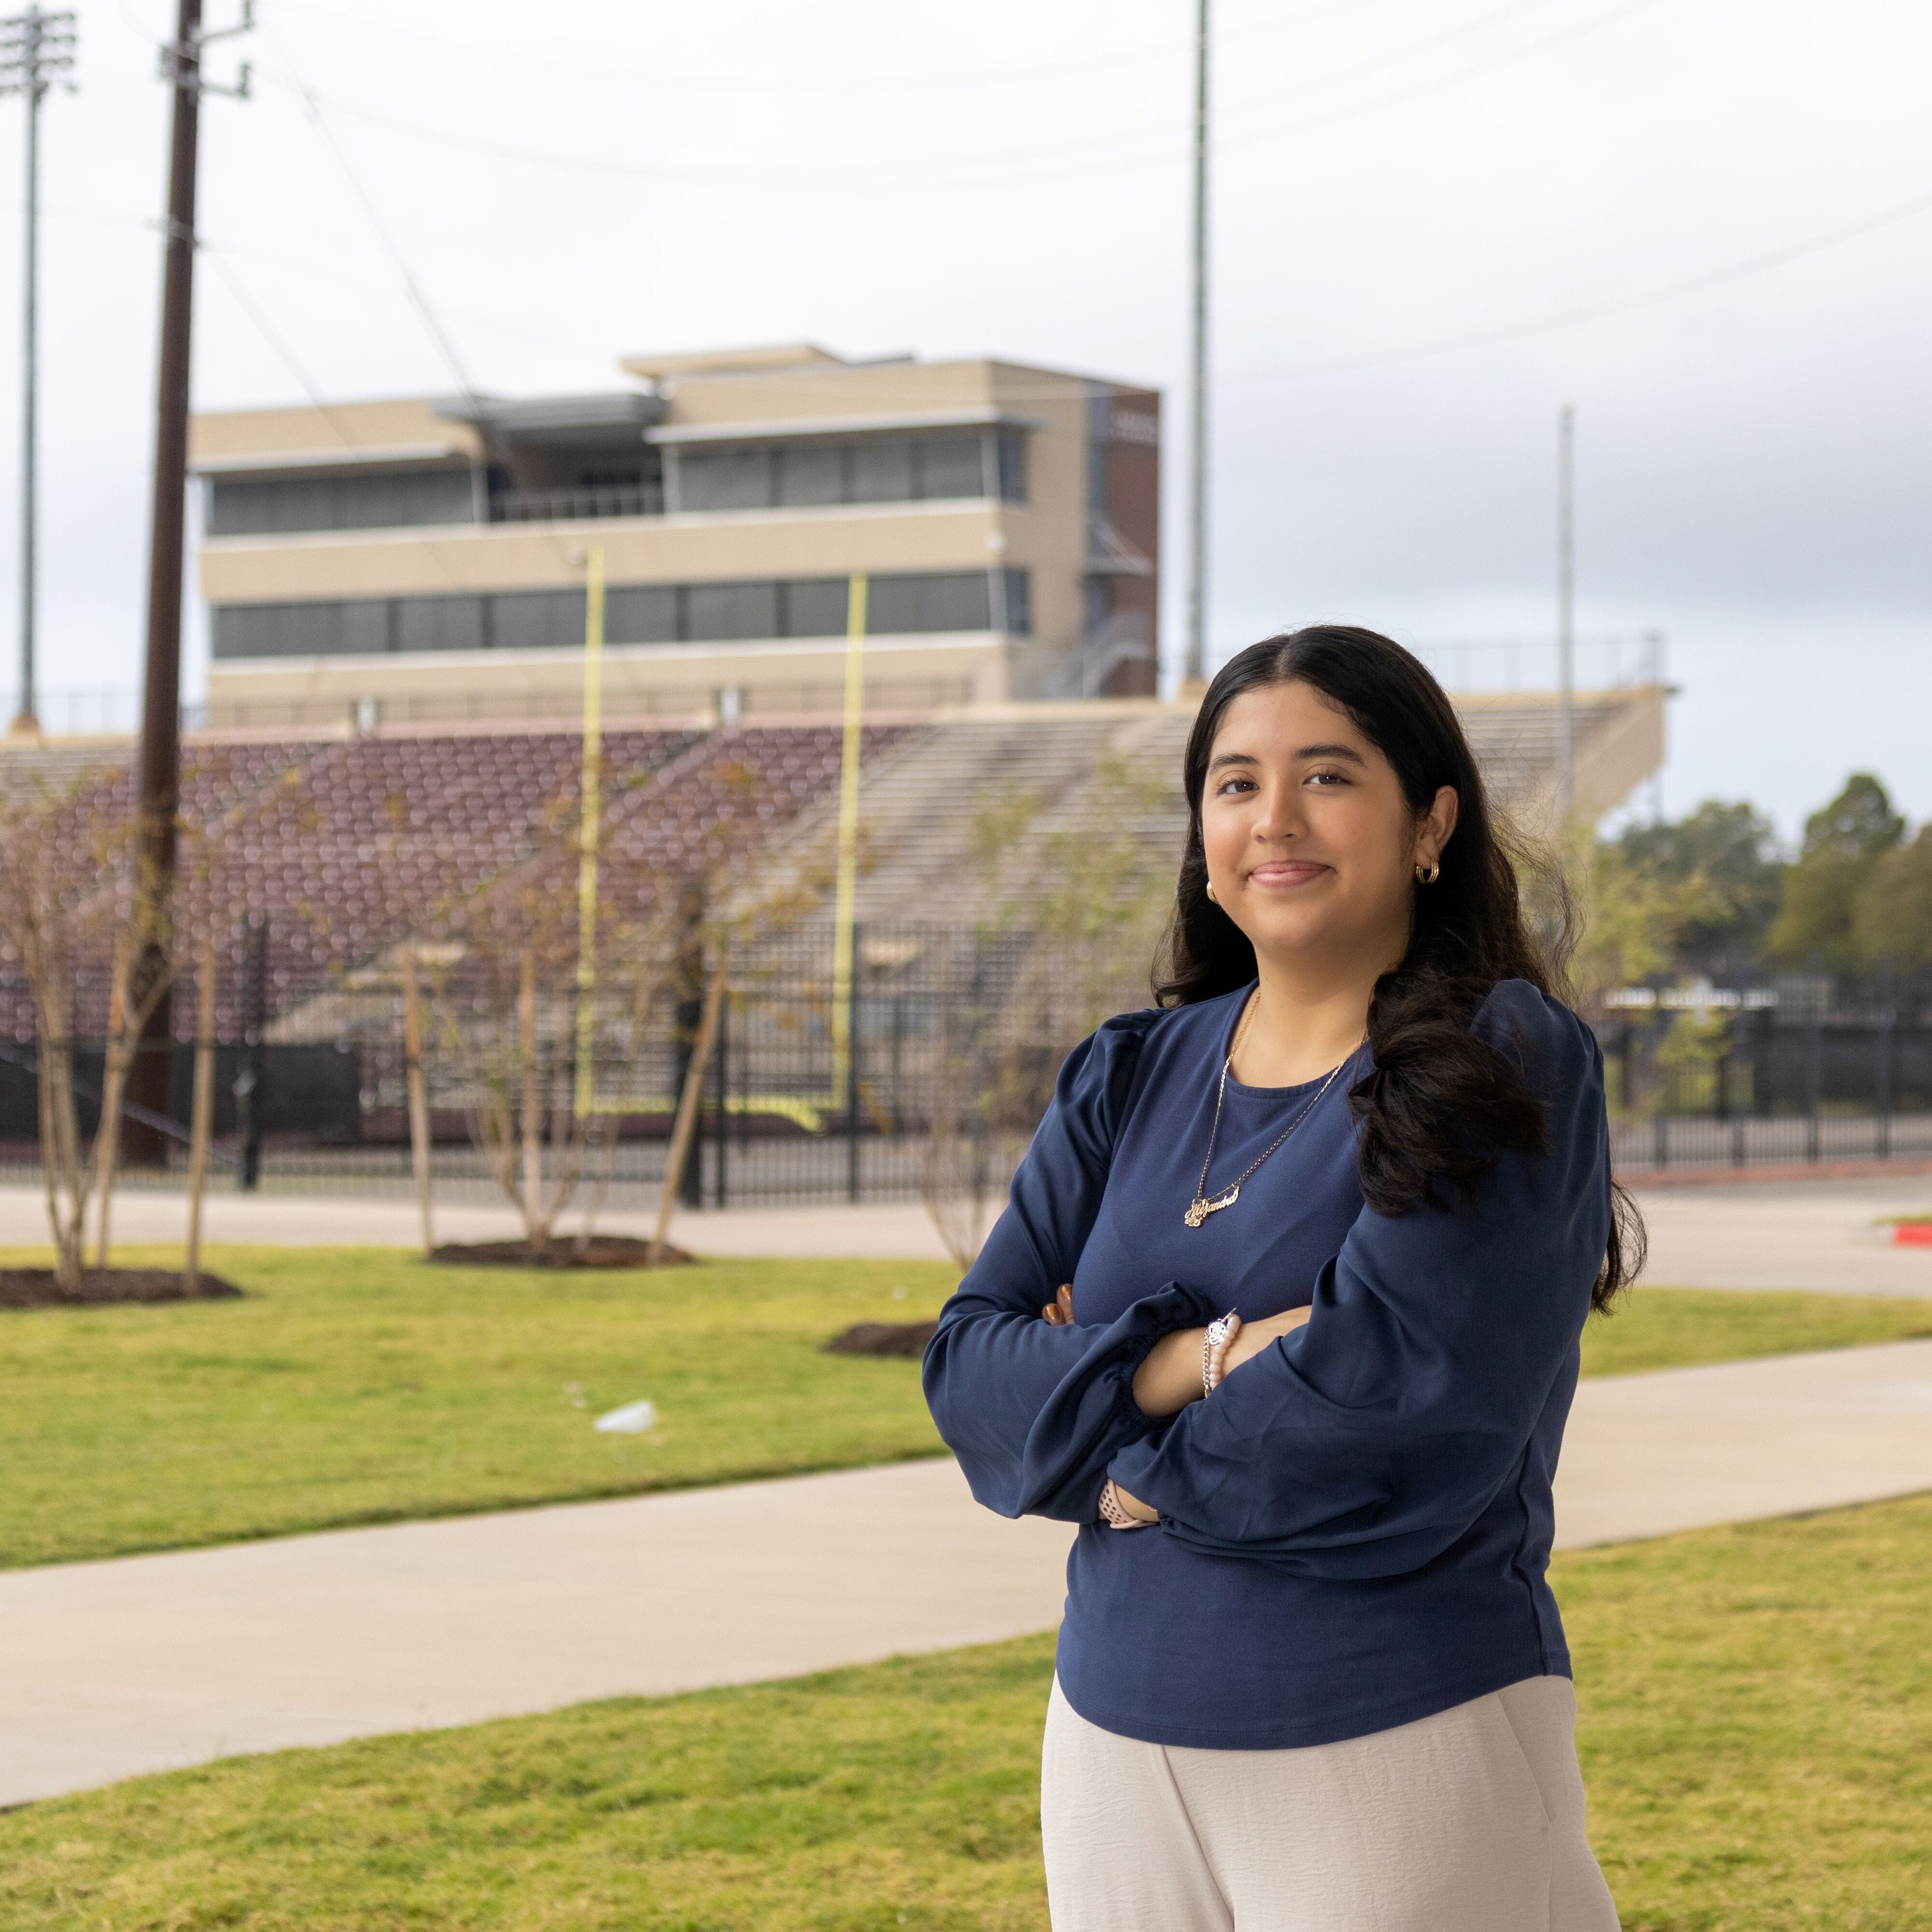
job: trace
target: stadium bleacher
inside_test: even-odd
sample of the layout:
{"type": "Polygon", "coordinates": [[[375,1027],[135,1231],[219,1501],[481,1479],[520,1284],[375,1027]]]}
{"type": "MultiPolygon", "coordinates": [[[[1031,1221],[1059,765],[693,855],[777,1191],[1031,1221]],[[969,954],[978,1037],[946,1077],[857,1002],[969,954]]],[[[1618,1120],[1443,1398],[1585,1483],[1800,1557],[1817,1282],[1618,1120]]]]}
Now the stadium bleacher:
{"type": "MultiPolygon", "coordinates": [[[[199,928],[258,913],[269,922],[268,1009],[281,1012],[436,923],[439,910],[461,897],[535,883],[574,902],[580,736],[548,722],[521,728],[384,727],[361,735],[194,734],[183,745],[183,820],[213,836],[184,842],[182,872],[188,916],[199,928]]],[[[1150,867],[1171,868],[1184,821],[1178,782],[1190,710],[1149,699],[986,706],[874,722],[866,727],[860,808],[866,852],[860,918],[968,922],[984,915],[972,856],[986,811],[1023,798],[1022,838],[1037,842],[1080,826],[1085,813],[1119,807],[1093,780],[1110,758],[1146,776],[1135,820],[1150,867]]],[[[836,719],[672,728],[613,727],[603,735],[602,886],[607,903],[632,910],[676,882],[702,873],[741,910],[775,890],[820,886],[836,809],[842,734],[836,719]]],[[[1579,806],[1593,818],[1617,803],[1661,758],[1662,692],[1645,687],[1579,697],[1575,760],[1579,806]]],[[[1494,693],[1457,700],[1492,788],[1520,819],[1546,811],[1558,713],[1549,696],[1494,693]]],[[[0,748],[0,794],[16,798],[38,783],[78,815],[126,804],[130,782],[126,740],[0,748]]],[[[226,973],[218,1025],[232,1030],[235,974],[226,973]]]]}

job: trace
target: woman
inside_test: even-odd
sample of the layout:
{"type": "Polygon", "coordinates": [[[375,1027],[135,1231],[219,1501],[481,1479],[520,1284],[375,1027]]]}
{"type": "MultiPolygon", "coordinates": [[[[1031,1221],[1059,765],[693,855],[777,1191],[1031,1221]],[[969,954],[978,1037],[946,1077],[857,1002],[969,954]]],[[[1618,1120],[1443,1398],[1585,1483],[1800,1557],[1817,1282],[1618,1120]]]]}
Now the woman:
{"type": "Polygon", "coordinates": [[[928,1401],[982,1504],[1078,1522],[1045,1741],[1041,1816],[1053,1924],[1064,1932],[1616,1932],[1615,1909],[1586,1838],[1568,1650],[1545,1572],[1552,1529],[1551,1485],[1586,1316],[1625,1285],[1639,1230],[1610,1180],[1600,1058],[1527,932],[1514,871],[1452,706],[1415,658],[1371,632],[1320,626],[1250,646],[1210,686],[1185,757],[1190,826],[1159,1008],[1111,1020],[1070,1056],[1000,1221],[943,1315],[924,1367],[928,1401]]]}

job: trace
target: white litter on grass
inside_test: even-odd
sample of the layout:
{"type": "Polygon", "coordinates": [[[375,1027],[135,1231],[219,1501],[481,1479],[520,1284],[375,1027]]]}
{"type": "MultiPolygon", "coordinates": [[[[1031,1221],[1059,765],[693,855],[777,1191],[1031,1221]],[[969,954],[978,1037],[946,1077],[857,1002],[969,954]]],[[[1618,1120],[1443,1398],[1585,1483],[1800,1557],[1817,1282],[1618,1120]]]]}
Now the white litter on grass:
{"type": "Polygon", "coordinates": [[[655,1427],[658,1415],[652,1402],[644,1399],[616,1408],[596,1418],[594,1427],[603,1432],[644,1433],[655,1427]]]}

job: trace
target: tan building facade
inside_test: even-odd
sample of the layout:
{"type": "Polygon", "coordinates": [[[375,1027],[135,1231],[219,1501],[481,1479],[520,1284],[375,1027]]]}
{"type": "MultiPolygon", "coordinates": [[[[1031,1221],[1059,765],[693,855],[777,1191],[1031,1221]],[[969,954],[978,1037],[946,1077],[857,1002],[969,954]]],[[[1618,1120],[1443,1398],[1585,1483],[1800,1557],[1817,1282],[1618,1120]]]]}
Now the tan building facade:
{"type": "Polygon", "coordinates": [[[920,710],[1004,700],[1149,694],[1154,689],[1159,581],[1160,396],[1149,389],[993,361],[850,362],[802,346],[626,361],[634,387],[596,395],[524,400],[430,398],[197,416],[191,462],[206,487],[200,577],[213,623],[208,722],[226,727],[573,716],[581,704],[588,554],[601,550],[606,591],[603,688],[612,715],[733,716],[836,710],[842,694],[850,578],[867,578],[866,700],[876,708],[920,710]]]}

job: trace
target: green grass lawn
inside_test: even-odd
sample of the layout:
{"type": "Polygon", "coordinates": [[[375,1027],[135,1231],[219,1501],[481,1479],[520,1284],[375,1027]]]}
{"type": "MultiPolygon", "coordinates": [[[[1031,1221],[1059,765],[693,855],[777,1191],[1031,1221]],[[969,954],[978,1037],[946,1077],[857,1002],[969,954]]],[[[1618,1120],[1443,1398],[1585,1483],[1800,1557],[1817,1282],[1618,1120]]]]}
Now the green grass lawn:
{"type": "MultiPolygon", "coordinates": [[[[11,1932],[352,1932],[412,1928],[598,1932],[826,1932],[1046,1927],[1036,1833],[1036,1751],[1051,1666],[1051,1639],[1042,1637],[748,1688],[591,1705],[538,1718],[230,1762],[22,1808],[0,1819],[0,1917],[11,1932]]],[[[1576,1660],[1593,1838],[1630,1932],[1923,1932],[1932,1908],[1932,1497],[1562,1556],[1553,1568],[1576,1660]]]]}
{"type": "Polygon", "coordinates": [[[889,1461],[937,1450],[913,1361],[825,1356],[818,1344],[856,1320],[908,1320],[934,1314],[954,1278],[944,1264],[857,1262],[726,1262],[682,1268],[587,1274],[433,1267],[396,1250],[226,1248],[207,1264],[248,1292],[245,1300],[0,1313],[0,1564],[11,1567],[306,1530],[889,1461]],[[598,1434],[597,1414],[643,1396],[656,1403],[660,1425],[645,1437],[598,1434]]]}
{"type": "Polygon", "coordinates": [[[1609,1375],[1932,1336],[1932,1300],[1818,1293],[1648,1288],[1634,1292],[1611,1316],[1592,1319],[1584,1332],[1582,1371],[1586,1375],[1609,1375]]]}
{"type": "MultiPolygon", "coordinates": [[[[209,1264],[249,1292],[239,1302],[0,1313],[0,1568],[892,1460],[939,1450],[912,1361],[824,1356],[818,1344],[854,1321],[929,1318],[951,1287],[953,1271],[938,1263],[757,1260],[574,1276],[537,1271],[432,1268],[397,1250],[218,1250],[209,1264]],[[597,1413],[641,1396],[658,1405],[660,1426],[646,1437],[600,1436],[590,1426],[597,1413]]],[[[1647,1290],[1586,1333],[1585,1372],[1607,1373],[1932,1333],[1932,1303],[1875,1298],[1647,1290]]]]}

